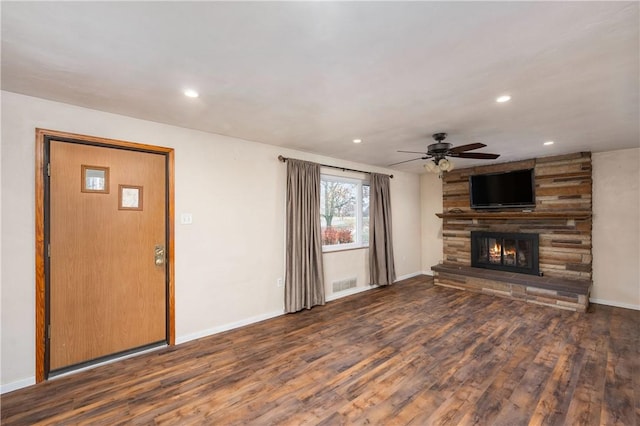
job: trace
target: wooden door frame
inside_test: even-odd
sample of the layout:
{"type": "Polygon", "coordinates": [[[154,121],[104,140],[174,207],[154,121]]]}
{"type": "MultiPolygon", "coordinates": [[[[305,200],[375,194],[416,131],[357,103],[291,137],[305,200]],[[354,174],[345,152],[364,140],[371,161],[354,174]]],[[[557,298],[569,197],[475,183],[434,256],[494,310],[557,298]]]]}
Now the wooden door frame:
{"type": "Polygon", "coordinates": [[[35,171],[35,229],[35,272],[36,278],[35,307],[36,321],[35,325],[36,349],[36,383],[46,380],[46,361],[45,357],[46,339],[46,255],[46,234],[45,215],[49,202],[46,198],[46,179],[47,169],[46,146],[48,141],[52,139],[72,143],[78,143],[104,147],[160,154],[166,156],[167,200],[167,217],[166,221],[167,237],[167,259],[168,265],[167,276],[167,322],[166,329],[168,345],[175,345],[175,332],[174,237],[175,225],[174,194],[174,150],[170,148],[77,134],[44,129],[36,128],[35,171]]]}

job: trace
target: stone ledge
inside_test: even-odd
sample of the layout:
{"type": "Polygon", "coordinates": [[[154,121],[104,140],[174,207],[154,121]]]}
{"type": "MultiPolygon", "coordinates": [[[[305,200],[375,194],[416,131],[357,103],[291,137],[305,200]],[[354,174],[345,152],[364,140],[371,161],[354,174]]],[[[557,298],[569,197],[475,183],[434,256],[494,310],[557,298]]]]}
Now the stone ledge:
{"type": "Polygon", "coordinates": [[[533,303],[581,312],[585,312],[588,306],[591,281],[583,280],[575,280],[529,275],[447,264],[439,264],[431,268],[434,272],[434,284],[438,285],[514,299],[522,300],[533,303]]]}
{"type": "Polygon", "coordinates": [[[433,271],[461,275],[483,279],[499,281],[550,290],[567,292],[584,295],[589,294],[592,282],[588,280],[573,280],[560,278],[531,275],[462,266],[447,264],[441,264],[430,267],[433,271]]]}

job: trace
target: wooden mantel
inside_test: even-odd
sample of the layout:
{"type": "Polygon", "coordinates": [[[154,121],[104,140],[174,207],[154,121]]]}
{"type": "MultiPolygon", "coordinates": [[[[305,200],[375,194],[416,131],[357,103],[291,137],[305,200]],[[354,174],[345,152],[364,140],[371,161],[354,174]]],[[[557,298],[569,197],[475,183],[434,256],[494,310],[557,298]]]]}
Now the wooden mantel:
{"type": "Polygon", "coordinates": [[[484,212],[470,211],[464,211],[462,212],[452,212],[436,213],[436,217],[447,219],[533,219],[563,219],[584,220],[592,218],[592,213],[587,211],[542,211],[538,212],[534,211],[527,212],[523,211],[515,211],[511,212],[499,211],[484,212]]]}

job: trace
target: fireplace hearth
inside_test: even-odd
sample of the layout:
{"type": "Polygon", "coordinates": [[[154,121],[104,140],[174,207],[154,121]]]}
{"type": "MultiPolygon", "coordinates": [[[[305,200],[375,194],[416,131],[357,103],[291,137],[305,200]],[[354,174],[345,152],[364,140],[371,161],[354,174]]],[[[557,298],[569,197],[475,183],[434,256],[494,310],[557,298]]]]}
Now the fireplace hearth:
{"type": "Polygon", "coordinates": [[[535,275],[540,275],[538,257],[539,238],[538,234],[526,233],[508,233],[477,231],[471,231],[471,266],[474,267],[498,270],[535,275]]]}

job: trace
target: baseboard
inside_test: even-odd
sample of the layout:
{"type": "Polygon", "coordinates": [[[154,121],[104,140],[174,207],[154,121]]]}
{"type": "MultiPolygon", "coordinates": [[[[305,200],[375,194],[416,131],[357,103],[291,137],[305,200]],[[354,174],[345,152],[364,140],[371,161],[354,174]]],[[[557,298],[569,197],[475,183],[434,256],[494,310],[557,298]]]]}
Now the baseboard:
{"type": "Polygon", "coordinates": [[[280,311],[276,311],[252,317],[219,326],[183,336],[176,337],[176,344],[181,344],[190,341],[209,336],[241,327],[273,318],[279,316],[284,315],[284,310],[280,311]]]}
{"type": "Polygon", "coordinates": [[[20,380],[6,384],[0,385],[0,394],[8,393],[9,392],[30,386],[35,384],[35,377],[31,377],[29,378],[20,380]]]}
{"type": "Polygon", "coordinates": [[[364,287],[355,287],[350,289],[335,293],[331,295],[326,297],[325,300],[327,302],[333,301],[341,298],[349,296],[366,291],[380,287],[377,285],[368,285],[364,287]]]}
{"type": "Polygon", "coordinates": [[[422,271],[421,274],[434,277],[434,274],[432,270],[427,270],[429,271],[422,271]]]}
{"type": "Polygon", "coordinates": [[[396,277],[396,280],[393,282],[396,282],[407,279],[412,278],[416,276],[422,275],[425,273],[421,271],[418,271],[416,272],[396,277]]]}
{"type": "Polygon", "coordinates": [[[636,305],[625,303],[614,301],[605,300],[601,299],[591,298],[589,299],[590,303],[599,304],[616,307],[635,310],[640,310],[640,305],[636,305]]]}
{"type": "MultiPolygon", "coordinates": [[[[372,285],[370,284],[364,287],[357,287],[336,293],[329,296],[325,299],[327,302],[335,300],[355,294],[370,290],[381,286],[377,285],[372,285]]],[[[397,277],[394,283],[417,276],[425,274],[421,271],[408,274],[397,277]]]]}

